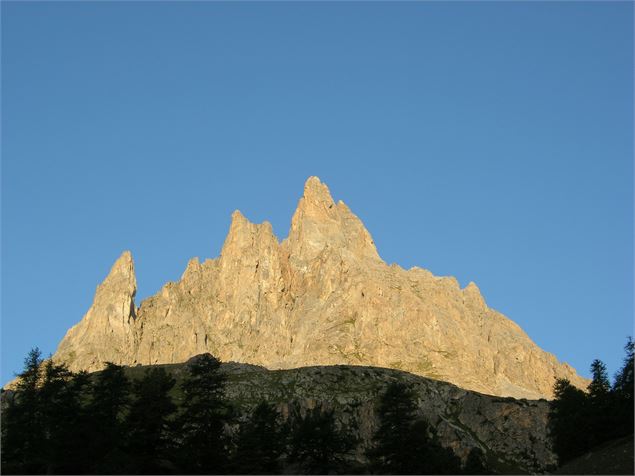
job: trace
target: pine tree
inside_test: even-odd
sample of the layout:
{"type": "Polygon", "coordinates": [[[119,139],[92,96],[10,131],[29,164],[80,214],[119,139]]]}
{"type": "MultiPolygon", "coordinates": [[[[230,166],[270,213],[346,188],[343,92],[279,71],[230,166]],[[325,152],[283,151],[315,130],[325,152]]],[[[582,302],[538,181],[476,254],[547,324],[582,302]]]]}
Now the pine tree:
{"type": "Polygon", "coordinates": [[[442,446],[439,442],[434,431],[423,418],[416,417],[415,393],[402,383],[391,383],[381,399],[378,411],[379,415],[380,425],[373,438],[374,446],[367,452],[373,472],[381,474],[455,474],[461,471],[460,460],[451,450],[442,446]]]}
{"type": "Polygon", "coordinates": [[[129,409],[131,384],[124,371],[124,367],[111,363],[107,363],[105,368],[96,375],[92,389],[92,396],[87,405],[86,413],[89,421],[87,427],[89,434],[87,446],[87,453],[92,461],[93,473],[108,474],[126,473],[125,463],[127,459],[124,446],[126,429],[124,425],[124,419],[129,409]]]}
{"type": "Polygon", "coordinates": [[[205,354],[195,358],[188,366],[188,373],[181,385],[183,396],[182,410],[179,419],[179,429],[182,441],[181,448],[182,464],[187,471],[193,474],[219,474],[225,472],[228,466],[229,443],[225,433],[225,424],[231,420],[231,408],[227,402],[225,396],[226,375],[220,370],[221,362],[210,354],[205,354]]]}
{"type": "Polygon", "coordinates": [[[50,358],[44,365],[42,384],[39,390],[39,396],[42,419],[42,426],[45,433],[45,450],[43,454],[46,460],[47,474],[82,474],[88,471],[87,461],[82,450],[85,443],[81,436],[84,414],[82,406],[82,400],[89,382],[86,373],[78,375],[71,373],[65,364],[56,364],[50,358]]]}
{"type": "Polygon", "coordinates": [[[414,394],[402,383],[391,383],[381,399],[378,410],[379,420],[379,426],[373,438],[374,445],[368,453],[369,458],[373,472],[389,474],[397,474],[403,472],[402,457],[404,448],[407,444],[407,436],[410,432],[410,426],[416,418],[416,406],[414,402],[414,394]]]}
{"type": "Polygon", "coordinates": [[[591,364],[592,380],[588,387],[588,403],[587,414],[589,428],[588,439],[590,448],[611,438],[614,432],[616,420],[614,396],[612,392],[605,364],[596,358],[591,364]]]}
{"type": "Polygon", "coordinates": [[[630,336],[624,348],[626,354],[622,368],[616,374],[613,387],[613,391],[615,395],[616,417],[616,436],[620,436],[632,434],[634,429],[634,409],[635,405],[634,398],[634,342],[630,336]]]}
{"type": "Polygon", "coordinates": [[[596,359],[591,363],[592,380],[588,387],[588,391],[591,398],[602,398],[610,392],[611,388],[606,367],[604,363],[598,359],[596,359]]]}
{"type": "Polygon", "coordinates": [[[133,394],[134,398],[126,421],[127,437],[127,448],[130,464],[128,471],[132,474],[160,474],[173,471],[174,467],[169,457],[173,451],[172,445],[173,437],[171,433],[171,417],[176,412],[176,407],[169,394],[170,390],[174,387],[175,381],[161,366],[147,370],[142,378],[133,384],[133,394]]]}
{"type": "Polygon", "coordinates": [[[65,466],[61,468],[60,472],[70,474],[87,474],[92,472],[94,462],[87,450],[91,438],[94,432],[94,427],[92,423],[92,416],[87,410],[87,404],[92,393],[92,383],[90,375],[85,370],[73,374],[68,386],[68,392],[66,398],[65,414],[67,415],[65,436],[61,436],[64,440],[61,452],[69,455],[69,460],[63,462],[65,466]]]}
{"type": "Polygon", "coordinates": [[[333,410],[328,410],[319,405],[307,410],[304,416],[296,418],[293,425],[289,461],[298,464],[301,474],[329,474],[347,472],[346,456],[354,444],[354,440],[344,431],[338,428],[334,416],[333,410]]]}
{"type": "Polygon", "coordinates": [[[588,397],[583,391],[575,387],[566,379],[558,379],[554,386],[554,399],[550,402],[549,423],[549,429],[554,445],[554,449],[558,456],[561,464],[581,454],[589,449],[590,422],[588,416],[588,397]]]}
{"type": "Polygon", "coordinates": [[[588,387],[588,394],[574,387],[565,379],[558,380],[554,388],[554,399],[550,404],[549,427],[555,450],[562,463],[589,450],[593,447],[604,442],[633,432],[633,363],[634,345],[630,336],[625,347],[626,355],[622,369],[617,373],[612,388],[609,381],[606,366],[598,359],[594,360],[591,366],[592,380],[588,387]]]}
{"type": "Polygon", "coordinates": [[[380,425],[373,437],[374,446],[369,450],[368,455],[373,472],[388,474],[405,474],[406,466],[411,466],[411,462],[404,462],[404,452],[410,443],[411,429],[412,424],[416,419],[416,407],[413,393],[404,383],[391,383],[381,398],[378,410],[380,425]]]}
{"type": "Polygon", "coordinates": [[[626,345],[624,347],[626,354],[622,367],[615,376],[613,388],[615,391],[621,393],[626,398],[633,399],[634,389],[634,367],[635,347],[635,343],[629,335],[626,345]]]}
{"type": "Polygon", "coordinates": [[[24,370],[18,376],[16,390],[8,400],[8,404],[2,418],[2,468],[4,473],[39,474],[46,472],[45,449],[45,435],[42,423],[42,415],[39,392],[42,374],[41,369],[42,359],[40,350],[36,347],[30,351],[24,362],[24,370]]]}
{"type": "Polygon", "coordinates": [[[234,460],[233,471],[239,474],[280,474],[280,457],[285,448],[285,432],[279,421],[279,415],[273,406],[263,401],[254,409],[249,420],[241,425],[237,440],[237,446],[234,460]]]}

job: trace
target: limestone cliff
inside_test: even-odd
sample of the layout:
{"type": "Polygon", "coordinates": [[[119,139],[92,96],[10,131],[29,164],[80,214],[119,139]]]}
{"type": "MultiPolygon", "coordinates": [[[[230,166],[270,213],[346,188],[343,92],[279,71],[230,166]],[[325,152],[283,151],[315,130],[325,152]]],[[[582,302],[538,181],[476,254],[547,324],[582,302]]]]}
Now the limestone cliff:
{"type": "Polygon", "coordinates": [[[530,398],[550,397],[555,378],[564,377],[583,388],[587,383],[573,369],[541,349],[513,322],[487,306],[474,282],[461,289],[455,278],[435,276],[419,267],[408,270],[382,262],[370,235],[361,222],[342,201],[334,202],[326,185],[311,176],[295,212],[288,238],[279,243],[269,223],[251,224],[239,211],[233,213],[230,229],[219,258],[202,262],[192,258],[179,282],[166,284],[157,294],[143,301],[137,310],[133,304],[136,285],[131,254],[123,253],[96,294],[95,301],[83,320],[66,334],[54,358],[68,363],[72,370],[97,370],[107,361],[130,365],[183,362],[193,355],[209,351],[223,360],[257,364],[273,369],[318,365],[351,364],[393,368],[449,382],[466,389],[494,395],[530,398]]]}

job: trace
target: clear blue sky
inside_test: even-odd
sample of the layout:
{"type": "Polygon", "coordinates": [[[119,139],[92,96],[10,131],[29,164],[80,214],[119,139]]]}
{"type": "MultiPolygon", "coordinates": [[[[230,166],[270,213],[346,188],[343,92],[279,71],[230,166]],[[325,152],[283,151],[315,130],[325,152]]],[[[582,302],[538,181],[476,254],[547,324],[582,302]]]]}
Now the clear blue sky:
{"type": "Polygon", "coordinates": [[[136,261],[139,300],[157,292],[165,281],[179,279],[190,257],[217,257],[229,226],[231,212],[238,207],[251,221],[270,220],[279,239],[285,237],[306,177],[317,174],[365,222],[386,262],[425,267],[438,275],[455,275],[463,286],[475,280],[490,305],[513,319],[542,347],[586,374],[593,358],[604,359],[612,375],[621,363],[626,336],[633,334],[633,8],[632,2],[458,3],[12,3],[2,2],[2,382],[9,380],[33,345],[52,353],[68,328],[80,319],[91,304],[95,288],[122,251],[130,248],[136,261]]]}

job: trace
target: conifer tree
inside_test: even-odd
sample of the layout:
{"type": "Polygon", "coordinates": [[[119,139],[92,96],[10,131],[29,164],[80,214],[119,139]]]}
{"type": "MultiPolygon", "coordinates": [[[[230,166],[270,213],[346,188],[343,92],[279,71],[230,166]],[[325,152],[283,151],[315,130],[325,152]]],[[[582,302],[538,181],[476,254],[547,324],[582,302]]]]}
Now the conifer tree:
{"type": "Polygon", "coordinates": [[[3,412],[2,425],[2,468],[4,473],[39,474],[46,472],[46,464],[44,459],[45,441],[45,435],[42,424],[42,415],[39,396],[39,387],[41,383],[41,369],[42,359],[40,350],[36,347],[30,351],[24,362],[24,369],[18,376],[16,388],[8,402],[7,409],[3,412]]]}
{"type": "Polygon", "coordinates": [[[381,399],[378,410],[379,421],[380,425],[373,437],[374,446],[367,452],[373,472],[388,474],[405,474],[405,467],[411,464],[404,461],[404,452],[410,445],[409,437],[412,424],[416,419],[416,408],[413,392],[403,383],[396,382],[389,385],[381,399]]]}
{"type": "Polygon", "coordinates": [[[550,402],[549,423],[549,429],[554,445],[554,449],[558,456],[561,464],[586,451],[589,447],[590,422],[588,416],[588,397],[583,391],[575,387],[566,379],[558,379],[554,386],[554,399],[550,402]]]}
{"type": "Polygon", "coordinates": [[[68,370],[66,364],[58,364],[49,359],[44,365],[42,384],[39,390],[39,398],[42,417],[42,427],[45,433],[45,450],[43,455],[46,460],[46,474],[82,474],[88,472],[89,468],[82,450],[86,442],[81,436],[81,432],[85,430],[82,403],[89,382],[86,373],[77,375],[68,370]]]}
{"type": "Polygon", "coordinates": [[[291,439],[289,461],[298,464],[301,474],[337,474],[341,472],[346,472],[346,456],[354,444],[354,440],[342,429],[338,428],[334,415],[333,410],[328,410],[319,405],[311,409],[308,409],[303,417],[297,417],[294,422],[291,439]]]}
{"type": "Polygon", "coordinates": [[[67,415],[64,434],[60,436],[65,442],[61,444],[60,455],[66,454],[69,458],[60,457],[63,461],[59,465],[61,473],[74,474],[87,474],[93,472],[94,461],[88,449],[90,440],[95,431],[92,421],[92,416],[87,410],[87,404],[92,392],[92,384],[90,376],[85,370],[73,374],[67,386],[68,391],[65,397],[66,402],[63,412],[67,415]]]}
{"type": "Polygon", "coordinates": [[[613,388],[615,391],[620,393],[626,398],[633,399],[634,389],[634,370],[635,342],[629,336],[624,349],[626,353],[622,367],[615,376],[613,388]]]}
{"type": "Polygon", "coordinates": [[[280,470],[280,457],[285,448],[286,441],[284,428],[279,421],[279,415],[273,406],[263,401],[254,409],[249,420],[241,425],[237,440],[237,445],[232,470],[239,474],[278,474],[280,470]]]}
{"type": "Polygon", "coordinates": [[[210,354],[204,354],[193,359],[188,366],[188,372],[181,386],[183,394],[182,410],[179,419],[179,429],[182,442],[181,446],[182,464],[187,471],[193,474],[219,474],[226,471],[229,461],[229,443],[225,433],[225,424],[231,420],[231,408],[225,398],[226,375],[220,370],[221,362],[210,354]]]}
{"type": "Polygon", "coordinates": [[[461,471],[460,460],[451,450],[442,446],[439,442],[434,431],[423,418],[417,418],[414,392],[402,383],[396,382],[389,385],[381,399],[378,411],[379,415],[380,425],[373,438],[374,445],[367,453],[370,461],[372,471],[381,474],[455,474],[461,471]]]}
{"type": "Polygon", "coordinates": [[[133,384],[133,401],[126,421],[127,437],[127,447],[130,464],[128,471],[133,474],[160,474],[174,471],[174,466],[169,457],[173,452],[171,418],[177,409],[169,394],[170,390],[174,387],[175,381],[161,366],[147,370],[142,378],[133,384]]]}
{"type": "Polygon", "coordinates": [[[588,446],[592,447],[600,443],[609,439],[613,435],[617,416],[615,412],[614,397],[612,393],[607,371],[605,364],[596,358],[591,364],[592,380],[588,387],[588,397],[587,416],[589,429],[588,438],[588,446]]]}
{"type": "Polygon", "coordinates": [[[632,434],[634,430],[634,409],[635,405],[634,396],[634,357],[635,349],[634,342],[630,336],[624,348],[626,354],[622,368],[618,372],[615,377],[613,388],[617,415],[616,422],[616,434],[619,436],[632,434]]]}
{"type": "Polygon", "coordinates": [[[550,404],[549,427],[555,450],[562,463],[589,450],[593,447],[604,442],[633,432],[633,342],[630,336],[625,347],[626,355],[622,369],[617,374],[611,388],[605,364],[596,358],[591,365],[592,380],[586,393],[572,386],[569,381],[562,379],[557,381],[554,387],[554,399],[550,404]]]}
{"type": "Polygon", "coordinates": [[[126,469],[125,465],[126,457],[125,453],[126,431],[124,420],[129,408],[131,384],[124,371],[124,367],[111,363],[107,363],[104,369],[96,375],[92,390],[92,397],[88,403],[86,412],[89,420],[89,433],[87,453],[91,456],[94,473],[105,474],[123,473],[126,469]]]}
{"type": "Polygon", "coordinates": [[[608,394],[611,388],[606,367],[604,363],[599,359],[595,359],[591,364],[592,380],[588,387],[588,391],[591,398],[601,398],[608,394]]]}

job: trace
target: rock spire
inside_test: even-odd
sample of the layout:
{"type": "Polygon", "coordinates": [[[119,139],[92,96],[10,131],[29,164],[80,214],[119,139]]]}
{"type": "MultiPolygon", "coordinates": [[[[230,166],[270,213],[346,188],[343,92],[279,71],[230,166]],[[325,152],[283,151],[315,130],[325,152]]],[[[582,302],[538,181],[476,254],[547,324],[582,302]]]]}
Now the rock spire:
{"type": "Polygon", "coordinates": [[[129,363],[135,344],[135,324],[136,312],[134,299],[136,292],[136,279],[133,260],[130,251],[125,251],[115,262],[106,278],[97,288],[92,305],[81,321],[69,330],[58,347],[55,358],[65,362],[73,369],[94,369],[102,366],[105,361],[122,364],[129,363]]]}

